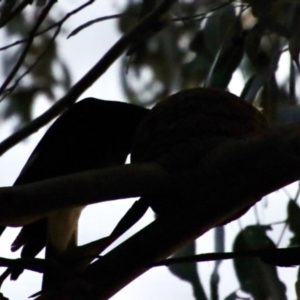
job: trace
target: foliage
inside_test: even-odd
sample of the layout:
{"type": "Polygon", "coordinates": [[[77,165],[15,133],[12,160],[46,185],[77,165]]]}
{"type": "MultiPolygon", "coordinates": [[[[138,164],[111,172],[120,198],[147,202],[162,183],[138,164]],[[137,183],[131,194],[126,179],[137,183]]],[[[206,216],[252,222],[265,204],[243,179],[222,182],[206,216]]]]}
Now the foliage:
{"type": "MultiPolygon", "coordinates": [[[[172,15],[168,21],[172,23],[162,29],[146,43],[141,43],[135,50],[134,54],[123,59],[123,70],[128,69],[128,73],[122,71],[124,90],[129,100],[134,103],[152,104],[159,99],[176,91],[201,85],[227,88],[235,71],[241,72],[245,83],[244,88],[241,93],[246,100],[252,103],[256,101],[264,110],[269,119],[275,121],[284,121],[290,119],[292,113],[294,122],[297,118],[288,107],[296,104],[296,85],[299,69],[298,58],[299,54],[298,13],[299,8],[297,3],[288,3],[284,1],[263,1],[265,5],[259,5],[260,1],[242,2],[231,1],[227,2],[221,1],[208,2],[202,1],[181,1],[172,8],[172,15]],[[288,59],[286,55],[287,51],[290,55],[290,72],[282,83],[278,83],[276,76],[279,60],[285,55],[285,64],[288,59]]],[[[141,6],[141,1],[130,1],[123,12],[137,14],[141,6]]],[[[126,32],[133,24],[132,20],[125,18],[119,21],[120,32],[126,32]]]]}
{"type": "MultiPolygon", "coordinates": [[[[216,87],[227,89],[235,72],[242,74],[244,83],[241,95],[245,100],[261,108],[266,116],[273,124],[299,121],[298,103],[299,91],[297,87],[300,69],[299,60],[300,43],[299,24],[299,4],[295,2],[277,1],[194,1],[181,1],[174,5],[169,16],[168,24],[154,36],[146,42],[142,41],[133,53],[124,57],[122,61],[123,72],[121,72],[124,91],[130,102],[146,105],[152,105],[169,94],[181,90],[198,86],[216,87]],[[279,68],[280,60],[290,67],[283,80],[278,78],[278,74],[283,71],[279,68]]],[[[298,240],[299,230],[297,213],[299,209],[295,198],[288,203],[288,221],[289,227],[293,234],[289,247],[299,246],[298,240]]],[[[273,296],[252,293],[245,285],[245,276],[240,275],[242,269],[250,279],[257,280],[253,287],[264,281],[262,274],[252,274],[246,264],[236,270],[242,290],[246,291],[255,299],[265,299],[273,296]]],[[[129,1],[123,12],[137,14],[146,6],[146,1],[129,1]]],[[[119,28],[124,34],[133,24],[132,19],[119,19],[119,28]]],[[[246,243],[243,249],[254,249],[259,248],[259,241],[253,240],[254,247],[246,243]]],[[[248,230],[244,229],[236,238],[234,245],[248,230]]],[[[213,293],[215,289],[211,286],[211,299],[219,299],[217,295],[213,293]]],[[[275,284],[263,284],[262,288],[271,288],[275,284]]],[[[278,293],[278,299],[285,299],[284,293],[278,293]]],[[[269,240],[265,230],[259,234],[269,240]]],[[[265,273],[269,267],[260,262],[265,273]]],[[[233,292],[231,296],[236,300],[237,295],[233,292]]],[[[190,283],[194,286],[194,279],[190,278],[190,283]]],[[[234,251],[242,249],[234,246],[234,251]]],[[[183,278],[179,273],[175,273],[179,278],[183,278]]],[[[195,299],[207,299],[199,296],[195,299]]],[[[216,274],[212,273],[212,281],[216,274]]],[[[283,284],[276,283],[275,287],[283,284]]]]}
{"type": "MultiPolygon", "coordinates": [[[[3,68],[3,75],[11,80],[5,81],[1,89],[1,99],[8,98],[5,109],[1,113],[3,118],[8,118],[15,114],[19,117],[19,126],[23,123],[28,123],[31,119],[31,108],[34,101],[38,96],[43,96],[52,101],[57,98],[55,91],[60,88],[65,92],[70,88],[71,81],[68,69],[64,62],[60,59],[57,47],[56,34],[54,30],[57,25],[55,20],[51,14],[46,16],[44,21],[38,28],[36,33],[33,32],[36,24],[36,17],[42,11],[40,6],[33,5],[23,10],[17,14],[8,22],[4,16],[8,16],[14,12],[15,6],[9,6],[5,12],[3,11],[1,19],[5,37],[6,45],[0,50],[4,51],[2,58],[3,68]],[[16,70],[16,56],[21,58],[25,54],[24,59],[20,59],[20,64],[16,70]],[[18,48],[11,46],[20,45],[18,48]]],[[[8,1],[4,1],[3,7],[8,1]]]]}
{"type": "MultiPolygon", "coordinates": [[[[297,88],[300,70],[299,56],[300,48],[300,4],[296,1],[269,0],[263,1],[256,0],[228,1],[183,0],[175,2],[170,11],[161,15],[136,32],[135,37],[131,41],[126,54],[123,58],[120,73],[123,89],[129,102],[148,107],[174,92],[198,86],[215,87],[226,90],[231,87],[233,75],[241,74],[243,78],[241,96],[247,101],[259,107],[272,124],[300,121],[300,113],[298,105],[299,92],[297,88]],[[288,71],[283,80],[279,79],[280,61],[288,66],[288,71]]],[[[1,116],[4,120],[12,116],[18,116],[20,125],[30,122],[32,106],[37,97],[44,96],[52,102],[71,89],[71,79],[68,68],[59,56],[57,37],[65,20],[95,1],[88,1],[60,20],[52,9],[56,1],[18,1],[2,0],[0,25],[3,29],[6,43],[0,50],[4,51],[2,56],[3,68],[2,75],[6,78],[0,88],[0,97],[6,101],[1,116]]],[[[242,290],[256,300],[271,299],[286,299],[284,286],[278,277],[276,267],[267,265],[257,258],[247,261],[236,258],[234,261],[236,274],[242,290]],[[274,287],[280,290],[274,297],[274,287]]],[[[233,251],[243,251],[268,247],[273,249],[278,246],[267,236],[267,231],[273,224],[266,226],[257,224],[242,229],[235,239],[233,246],[233,251]]],[[[127,0],[118,19],[118,27],[123,36],[142,21],[159,1],[144,1],[127,0]]],[[[194,262],[187,265],[174,265],[169,268],[172,273],[192,285],[195,298],[199,300],[208,299],[201,284],[194,262]]],[[[288,215],[286,223],[292,236],[288,247],[299,246],[299,208],[296,197],[289,201],[287,209],[288,215]]],[[[211,280],[210,300],[218,300],[219,261],[217,261],[211,280]]],[[[83,34],[86,28],[110,17],[105,17],[82,24],[70,35],[83,34]]],[[[191,244],[175,255],[195,255],[195,245],[191,244]]],[[[224,252],[225,237],[216,239],[216,252],[224,252]]],[[[225,299],[238,299],[238,293],[234,291],[225,299]]]]}

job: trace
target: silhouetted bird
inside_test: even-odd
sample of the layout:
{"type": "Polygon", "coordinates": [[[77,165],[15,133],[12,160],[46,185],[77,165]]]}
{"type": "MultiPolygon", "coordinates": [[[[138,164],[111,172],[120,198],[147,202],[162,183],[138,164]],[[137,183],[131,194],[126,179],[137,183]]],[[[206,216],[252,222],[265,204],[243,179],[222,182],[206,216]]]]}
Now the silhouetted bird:
{"type": "MultiPolygon", "coordinates": [[[[14,185],[22,185],[60,176],[89,170],[98,169],[124,164],[127,156],[130,152],[132,140],[137,126],[147,113],[147,109],[126,103],[100,100],[92,98],[87,98],[74,105],[59,117],[48,130],[31,155],[16,181],[14,185]]],[[[76,209],[60,211],[23,227],[20,233],[13,243],[11,248],[14,252],[23,246],[21,257],[34,257],[42,250],[47,242],[46,257],[56,255],[76,245],[77,235],[77,223],[83,206],[76,209]]],[[[16,279],[22,271],[13,269],[12,278],[16,279]]],[[[47,281],[53,285],[53,277],[47,281]]]]}
{"type": "MultiPolygon", "coordinates": [[[[156,162],[166,169],[169,173],[178,174],[195,168],[212,151],[226,142],[259,133],[269,125],[263,115],[255,108],[238,97],[226,91],[208,88],[195,88],[176,93],[157,104],[145,118],[140,125],[134,139],[131,157],[133,163],[156,162]]],[[[180,212],[190,202],[205,201],[200,199],[184,199],[184,197],[158,197],[141,198],[159,215],[165,215],[175,212],[180,212]]],[[[248,209],[244,209],[229,218],[225,223],[241,216],[248,209]]]]}

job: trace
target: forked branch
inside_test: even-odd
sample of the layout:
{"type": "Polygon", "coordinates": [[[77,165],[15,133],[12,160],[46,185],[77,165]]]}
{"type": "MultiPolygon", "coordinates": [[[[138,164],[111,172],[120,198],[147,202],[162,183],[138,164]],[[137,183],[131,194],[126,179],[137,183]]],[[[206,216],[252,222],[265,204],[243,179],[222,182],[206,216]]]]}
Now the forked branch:
{"type": "Polygon", "coordinates": [[[149,265],[167,257],[179,247],[201,235],[230,217],[236,211],[255,202],[259,198],[300,178],[300,123],[265,130],[259,135],[231,141],[212,152],[193,169],[175,176],[167,174],[160,166],[153,164],[135,165],[77,174],[24,186],[0,189],[0,220],[4,225],[25,220],[28,215],[38,218],[58,209],[121,198],[143,195],[163,195],[167,197],[182,195],[183,199],[198,198],[197,203],[190,203],[180,214],[158,219],[131,238],[88,267],[85,272],[80,275],[80,279],[88,289],[84,288],[71,280],[59,289],[43,294],[39,299],[58,299],[63,296],[67,299],[102,299],[107,299],[122,288],[129,282],[149,269],[149,265]]]}

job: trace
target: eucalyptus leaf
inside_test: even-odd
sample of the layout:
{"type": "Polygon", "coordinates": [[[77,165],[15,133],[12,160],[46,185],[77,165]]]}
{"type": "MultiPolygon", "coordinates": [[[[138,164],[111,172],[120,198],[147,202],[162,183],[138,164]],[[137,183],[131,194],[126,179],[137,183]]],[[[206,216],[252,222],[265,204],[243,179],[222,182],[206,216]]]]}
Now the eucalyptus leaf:
{"type": "MultiPolygon", "coordinates": [[[[244,292],[248,293],[252,296],[254,300],[263,300],[268,299],[285,300],[287,299],[285,294],[286,288],[278,276],[276,267],[271,265],[264,264],[261,260],[257,258],[246,259],[234,258],[234,266],[238,280],[239,280],[241,288],[244,292]]],[[[270,226],[252,225],[248,226],[237,235],[234,242],[233,247],[234,252],[250,250],[265,249],[276,249],[275,243],[267,236],[266,232],[272,228],[270,226]]]]}

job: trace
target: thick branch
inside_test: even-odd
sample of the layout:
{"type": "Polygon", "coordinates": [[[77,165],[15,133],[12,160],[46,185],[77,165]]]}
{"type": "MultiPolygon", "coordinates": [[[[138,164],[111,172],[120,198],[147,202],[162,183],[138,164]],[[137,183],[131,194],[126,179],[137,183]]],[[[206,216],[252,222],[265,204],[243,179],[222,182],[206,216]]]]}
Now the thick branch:
{"type": "MultiPolygon", "coordinates": [[[[258,197],[262,196],[300,178],[300,150],[299,146],[300,124],[294,124],[266,130],[262,135],[229,143],[221,147],[211,154],[191,173],[184,174],[171,179],[174,189],[169,190],[170,194],[182,193],[185,200],[189,200],[189,195],[199,195],[199,203],[193,203],[178,215],[169,216],[164,218],[160,217],[154,222],[110,252],[102,259],[90,266],[82,276],[84,281],[89,283],[92,287],[88,291],[71,282],[67,283],[61,290],[52,291],[44,295],[41,299],[52,299],[62,295],[67,299],[81,299],[85,297],[92,299],[108,299],[136,277],[149,269],[149,264],[156,262],[172,254],[174,250],[201,235],[211,228],[215,226],[234,212],[256,201],[258,197]]],[[[152,187],[159,193],[155,183],[152,187]]]]}
{"type": "Polygon", "coordinates": [[[216,203],[217,199],[228,199],[228,204],[232,205],[235,198],[242,199],[246,197],[256,199],[295,181],[300,178],[300,151],[299,147],[300,133],[300,123],[265,130],[263,134],[230,142],[220,147],[209,155],[192,170],[188,170],[185,174],[170,176],[159,166],[155,164],[129,165],[75,174],[28,185],[0,188],[0,224],[7,225],[20,225],[27,215],[36,215],[35,219],[48,214],[56,210],[116,199],[153,194],[177,195],[181,193],[186,199],[193,198],[197,195],[203,199],[197,204],[204,208],[212,202],[216,203]]]}
{"type": "Polygon", "coordinates": [[[199,167],[199,172],[195,172],[193,176],[187,175],[184,181],[184,185],[190,183],[186,191],[186,202],[192,196],[199,195],[199,202],[188,208],[178,216],[171,216],[165,219],[160,218],[118,247],[110,252],[105,257],[89,267],[84,278],[95,287],[91,294],[91,299],[108,299],[136,277],[148,270],[144,267],[149,263],[155,262],[174,253],[174,250],[198,237],[221,222],[234,212],[256,201],[257,197],[265,195],[279,188],[300,178],[300,148],[299,139],[300,135],[298,124],[267,130],[263,135],[230,143],[211,154],[199,167]]]}
{"type": "Polygon", "coordinates": [[[141,165],[128,165],[100,170],[79,173],[61,177],[54,179],[42,181],[32,184],[0,188],[0,224],[7,226],[19,226],[24,225],[60,209],[65,209],[105,201],[123,198],[136,197],[144,193],[148,194],[159,189],[164,190],[168,186],[169,178],[166,172],[159,166],[155,164],[143,164],[141,165]]]}

